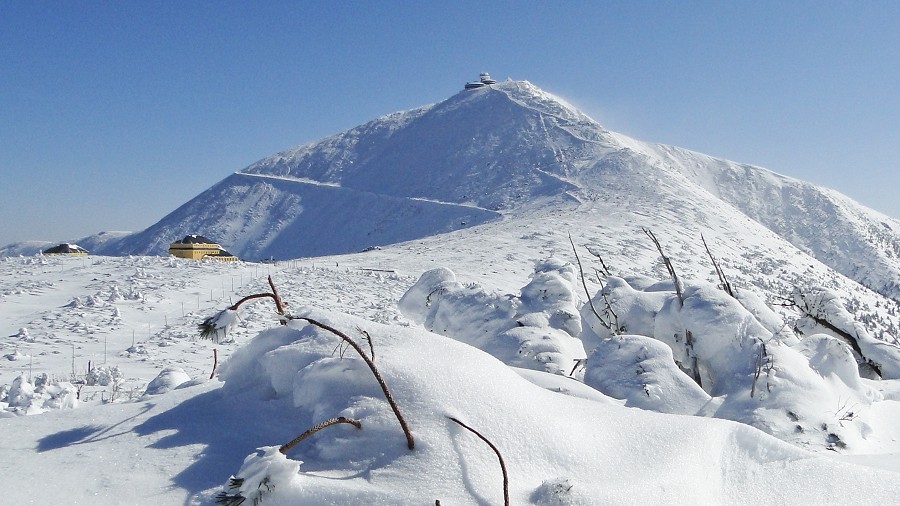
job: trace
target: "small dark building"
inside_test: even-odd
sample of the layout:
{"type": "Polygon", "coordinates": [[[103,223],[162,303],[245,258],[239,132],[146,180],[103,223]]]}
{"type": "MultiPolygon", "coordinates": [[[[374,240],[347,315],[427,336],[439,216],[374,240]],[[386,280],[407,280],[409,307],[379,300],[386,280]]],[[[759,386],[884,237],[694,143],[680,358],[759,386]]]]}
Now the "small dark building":
{"type": "Polygon", "coordinates": [[[75,244],[63,243],[42,251],[42,254],[47,255],[59,254],[74,255],[88,255],[89,253],[87,250],[75,244]]]}

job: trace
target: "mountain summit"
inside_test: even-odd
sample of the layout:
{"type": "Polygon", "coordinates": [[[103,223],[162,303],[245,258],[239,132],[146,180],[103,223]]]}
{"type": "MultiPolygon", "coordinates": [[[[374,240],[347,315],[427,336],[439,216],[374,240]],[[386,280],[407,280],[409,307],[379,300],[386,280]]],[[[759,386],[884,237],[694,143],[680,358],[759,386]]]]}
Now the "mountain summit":
{"type": "Polygon", "coordinates": [[[867,208],[834,191],[774,173],[759,167],[722,160],[676,147],[642,142],[610,131],[563,100],[526,81],[507,81],[462,91],[442,102],[378,118],[353,129],[267,157],[217,183],[144,231],[97,245],[94,252],[105,254],[164,254],[170,242],[191,232],[213,237],[243,259],[288,258],[353,252],[496,222],[503,231],[526,215],[540,228],[539,216],[558,214],[574,218],[564,224],[572,234],[606,226],[603,236],[633,235],[636,226],[664,226],[673,234],[696,236],[686,243],[697,249],[701,232],[727,241],[738,251],[775,256],[766,262],[774,267],[801,253],[814,258],[841,274],[896,301],[900,299],[900,223],[867,208]],[[761,236],[784,242],[776,247],[761,245],[761,236]]]}

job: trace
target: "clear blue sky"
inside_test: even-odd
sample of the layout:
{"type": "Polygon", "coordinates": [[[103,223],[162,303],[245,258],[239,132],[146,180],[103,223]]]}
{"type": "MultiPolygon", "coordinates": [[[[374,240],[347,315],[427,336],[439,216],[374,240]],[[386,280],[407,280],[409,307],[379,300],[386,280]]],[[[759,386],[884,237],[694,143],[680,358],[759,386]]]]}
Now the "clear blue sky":
{"type": "Polygon", "coordinates": [[[485,69],[498,79],[526,79],[571,101],[606,127],[644,140],[668,143],[767,168],[836,189],[891,216],[900,218],[900,2],[784,1],[724,2],[478,1],[240,2],[218,1],[77,1],[5,0],[0,9],[0,245],[27,239],[69,240],[106,230],[142,230],[227,175],[275,152],[350,128],[381,115],[446,99],[485,69]]]}

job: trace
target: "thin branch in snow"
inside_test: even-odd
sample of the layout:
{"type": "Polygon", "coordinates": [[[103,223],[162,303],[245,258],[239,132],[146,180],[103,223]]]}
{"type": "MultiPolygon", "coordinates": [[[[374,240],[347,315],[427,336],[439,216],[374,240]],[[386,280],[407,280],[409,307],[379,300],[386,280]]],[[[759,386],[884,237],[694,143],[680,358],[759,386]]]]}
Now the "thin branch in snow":
{"type": "Polygon", "coordinates": [[[342,332],[328,325],[307,317],[290,317],[292,319],[305,321],[313,325],[336,335],[349,344],[360,356],[365,362],[372,372],[379,384],[399,423],[406,437],[408,447],[411,451],[415,447],[414,440],[410,430],[384,380],[377,368],[372,360],[354,340],[342,332]]]}
{"type": "Polygon", "coordinates": [[[361,429],[361,422],[358,420],[346,417],[335,417],[319,423],[308,429],[290,441],[279,448],[279,452],[285,454],[296,445],[305,439],[318,431],[330,426],[342,423],[350,424],[354,426],[358,429],[361,429]]]}
{"type": "Polygon", "coordinates": [[[683,285],[678,277],[671,260],[665,254],[658,240],[651,230],[642,227],[642,231],[650,238],[655,245],[671,278],[672,278],[677,296],[682,307],[684,304],[683,285]]]}
{"type": "Polygon", "coordinates": [[[605,263],[602,257],[599,253],[594,251],[589,248],[586,248],[589,253],[596,258],[597,258],[601,265],[603,274],[608,277],[612,274],[610,270],[605,263]]]}
{"type": "Polygon", "coordinates": [[[571,234],[567,234],[574,253],[579,270],[581,282],[590,307],[592,311],[604,327],[608,329],[611,329],[610,325],[602,318],[593,303],[592,297],[590,295],[585,279],[582,264],[573,240],[571,234]]]}
{"type": "Polygon", "coordinates": [[[214,377],[217,369],[218,361],[217,349],[215,347],[213,350],[213,365],[211,373],[209,378],[211,381],[214,377]]]}
{"type": "Polygon", "coordinates": [[[718,262],[711,252],[711,251],[707,244],[703,235],[701,233],[701,239],[708,255],[712,263],[720,281],[721,287],[729,296],[736,299],[736,297],[730,283],[727,279],[723,270],[718,262]]]}
{"type": "Polygon", "coordinates": [[[571,377],[578,368],[580,366],[584,366],[587,360],[586,358],[582,358],[580,359],[574,359],[575,364],[570,372],[569,376],[571,377]]]}
{"type": "Polygon", "coordinates": [[[504,506],[509,506],[510,502],[509,497],[509,486],[507,469],[503,458],[499,450],[491,441],[474,429],[470,427],[454,417],[447,417],[451,420],[474,434],[488,445],[495,453],[499,461],[503,477],[504,506]]]}
{"type": "Polygon", "coordinates": [[[374,363],[375,357],[375,353],[372,339],[369,333],[365,330],[358,326],[356,328],[358,332],[362,334],[369,345],[370,353],[370,357],[374,363]]]}
{"type": "Polygon", "coordinates": [[[577,249],[570,233],[568,237],[573,250],[579,270],[580,277],[582,285],[590,307],[592,311],[602,326],[608,330],[613,330],[612,325],[604,320],[597,310],[594,304],[588,288],[586,282],[582,265],[577,249]]]}

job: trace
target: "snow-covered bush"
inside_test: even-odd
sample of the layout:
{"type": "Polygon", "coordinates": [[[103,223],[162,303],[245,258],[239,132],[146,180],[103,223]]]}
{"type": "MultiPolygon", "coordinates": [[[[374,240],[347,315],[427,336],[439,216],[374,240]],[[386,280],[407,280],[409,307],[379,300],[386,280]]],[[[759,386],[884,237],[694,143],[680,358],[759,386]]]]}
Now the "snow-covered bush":
{"type": "Polygon", "coordinates": [[[626,405],[665,413],[696,415],[712,398],[676,366],[671,349],[664,343],[653,338],[637,335],[622,335],[602,340],[588,360],[584,379],[585,383],[612,397],[625,400],[626,405]]]}
{"type": "Polygon", "coordinates": [[[522,289],[520,295],[502,295],[489,292],[476,285],[463,286],[449,269],[439,268],[424,273],[415,285],[404,294],[399,303],[400,310],[406,317],[431,331],[474,346],[489,353],[508,365],[560,374],[570,374],[577,360],[585,358],[584,348],[579,338],[582,328],[579,312],[577,271],[571,264],[552,258],[537,263],[530,282],[522,289]]]}
{"type": "Polygon", "coordinates": [[[114,385],[123,380],[123,375],[118,366],[98,366],[92,368],[85,377],[85,384],[89,386],[107,386],[114,385]]]}
{"type": "Polygon", "coordinates": [[[874,369],[876,375],[885,379],[900,379],[900,347],[892,343],[873,338],[861,323],[856,321],[843,305],[837,293],[821,287],[812,287],[803,290],[795,288],[791,297],[792,304],[800,313],[800,317],[795,323],[797,330],[804,335],[819,333],[829,334],[851,346],[857,361],[865,374],[866,368],[874,369]]]}
{"type": "MultiPolygon", "coordinates": [[[[733,298],[712,284],[684,281],[683,302],[665,282],[645,286],[642,291],[631,287],[624,279],[611,277],[594,301],[608,300],[618,316],[620,325],[633,335],[611,335],[589,308],[581,308],[588,337],[584,340],[598,343],[586,363],[585,382],[608,395],[625,400],[627,405],[664,412],[712,416],[746,423],[801,446],[839,450],[851,444],[860,444],[871,428],[856,415],[883,396],[861,379],[851,348],[838,338],[816,333],[799,341],[756,297],[742,290],[733,298]],[[697,371],[695,378],[686,373],[697,371]]],[[[867,341],[863,330],[853,325],[848,313],[832,308],[829,313],[833,319],[853,328],[862,343],[867,341]]],[[[891,367],[900,366],[899,360],[891,362],[891,367]]]]}
{"type": "Polygon", "coordinates": [[[13,413],[23,415],[29,415],[42,413],[52,409],[73,409],[79,406],[77,390],[75,386],[67,382],[51,382],[48,375],[42,374],[35,377],[33,382],[29,381],[23,373],[13,380],[1,402],[6,403],[6,410],[13,413]]]}

